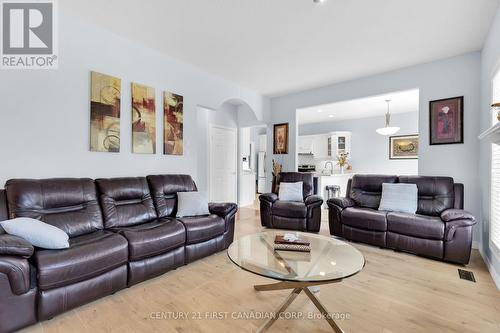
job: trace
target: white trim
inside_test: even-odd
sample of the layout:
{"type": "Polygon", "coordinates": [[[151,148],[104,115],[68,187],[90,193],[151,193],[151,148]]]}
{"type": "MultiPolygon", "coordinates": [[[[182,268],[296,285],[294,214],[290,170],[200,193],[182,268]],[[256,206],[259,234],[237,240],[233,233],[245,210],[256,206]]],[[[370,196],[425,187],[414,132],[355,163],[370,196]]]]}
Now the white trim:
{"type": "MultiPolygon", "coordinates": [[[[488,258],[483,253],[483,251],[481,247],[479,249],[480,254],[483,259],[492,278],[498,290],[500,291],[500,273],[496,271],[495,267],[494,266],[488,258]]],[[[500,263],[500,261],[492,251],[492,254],[495,258],[496,261],[500,263]]]]}
{"type": "Polygon", "coordinates": [[[235,198],[236,203],[238,199],[238,182],[239,178],[238,165],[238,128],[227,127],[210,123],[209,128],[207,141],[208,157],[209,155],[208,162],[208,174],[207,189],[208,191],[207,195],[210,201],[212,201],[211,195],[212,177],[211,171],[212,159],[211,149],[212,139],[212,133],[215,128],[232,131],[236,134],[236,138],[235,142],[236,148],[235,168],[236,172],[235,179],[235,186],[234,190],[235,198]]]}
{"type": "Polygon", "coordinates": [[[476,241],[472,241],[472,248],[475,249],[480,249],[480,242],[476,241]]]}

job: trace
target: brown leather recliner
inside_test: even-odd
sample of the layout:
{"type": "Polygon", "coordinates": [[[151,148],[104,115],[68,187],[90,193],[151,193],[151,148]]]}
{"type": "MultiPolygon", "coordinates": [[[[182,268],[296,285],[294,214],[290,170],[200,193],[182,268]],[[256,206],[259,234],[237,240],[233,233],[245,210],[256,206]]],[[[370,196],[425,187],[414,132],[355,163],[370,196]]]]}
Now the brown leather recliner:
{"type": "Polygon", "coordinates": [[[313,194],[313,175],[310,173],[288,172],[281,172],[278,177],[272,193],[263,194],[259,196],[260,204],[261,225],[269,228],[288,229],[302,231],[319,232],[321,223],[321,205],[324,203],[322,197],[313,194]],[[298,202],[282,201],[278,199],[279,185],[282,183],[291,183],[303,181],[303,196],[304,202],[298,202]]]}
{"type": "Polygon", "coordinates": [[[447,177],[407,176],[383,175],[356,175],[349,181],[346,193],[348,197],[340,198],[333,198],[328,200],[330,234],[346,239],[394,249],[433,258],[456,263],[465,264],[469,263],[472,241],[472,227],[476,222],[473,215],[463,209],[464,193],[462,184],[454,183],[453,178],[447,177]],[[418,189],[418,206],[416,214],[393,212],[379,211],[383,183],[399,183],[416,184],[418,189]]]}
{"type": "Polygon", "coordinates": [[[195,190],[196,186],[189,175],[164,175],[145,178],[123,178],[91,180],[81,179],[9,180],[6,185],[6,190],[0,190],[0,221],[21,216],[36,218],[60,228],[70,236],[70,248],[60,250],[45,250],[33,247],[21,238],[8,235],[0,228],[0,333],[11,332],[40,321],[147,279],[161,274],[184,264],[228,247],[233,240],[235,215],[238,207],[233,203],[209,204],[210,215],[205,216],[176,219],[177,192],[195,190]]]}

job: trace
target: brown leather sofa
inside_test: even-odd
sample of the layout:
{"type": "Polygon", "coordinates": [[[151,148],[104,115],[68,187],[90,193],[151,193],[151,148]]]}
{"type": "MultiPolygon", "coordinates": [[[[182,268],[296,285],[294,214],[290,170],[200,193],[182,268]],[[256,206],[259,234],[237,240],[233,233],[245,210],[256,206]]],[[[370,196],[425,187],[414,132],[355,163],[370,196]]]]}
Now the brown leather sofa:
{"type": "Polygon", "coordinates": [[[263,194],[259,196],[260,204],[261,225],[269,228],[288,229],[302,231],[317,232],[320,230],[321,218],[321,205],[324,203],[322,197],[313,194],[313,175],[310,173],[288,172],[281,172],[278,177],[274,185],[272,193],[263,194]],[[304,202],[298,202],[282,201],[278,199],[279,183],[291,183],[303,181],[303,196],[304,202]]]}
{"type": "Polygon", "coordinates": [[[472,227],[476,222],[473,215],[463,209],[464,197],[463,184],[455,183],[453,178],[447,177],[374,175],[356,175],[349,181],[346,193],[348,197],[328,199],[327,203],[329,208],[329,225],[331,234],[350,240],[412,253],[423,256],[466,265],[469,261],[472,242],[472,227]],[[383,183],[407,183],[416,184],[418,189],[418,206],[416,214],[410,214],[395,212],[378,211],[381,198],[383,183]]]}
{"type": "Polygon", "coordinates": [[[70,236],[70,248],[61,250],[46,250],[33,247],[23,239],[6,234],[0,229],[0,333],[10,332],[43,320],[49,319],[58,314],[171,270],[226,248],[232,243],[234,232],[234,223],[237,207],[234,203],[209,204],[210,215],[181,218],[176,218],[176,192],[195,191],[197,187],[189,175],[160,175],[147,177],[100,179],[70,179],[66,178],[37,180],[17,179],[8,181],[4,190],[0,190],[0,221],[17,217],[32,217],[61,228],[70,236]]]}

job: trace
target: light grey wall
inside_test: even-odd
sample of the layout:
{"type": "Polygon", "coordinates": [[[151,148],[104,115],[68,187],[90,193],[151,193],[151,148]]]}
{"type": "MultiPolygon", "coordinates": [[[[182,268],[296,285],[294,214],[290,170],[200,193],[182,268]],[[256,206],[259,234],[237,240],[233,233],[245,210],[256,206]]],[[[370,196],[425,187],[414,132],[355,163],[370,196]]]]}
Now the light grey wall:
{"type": "MultiPolygon", "coordinates": [[[[375,129],[383,126],[385,121],[385,116],[374,117],[325,122],[299,125],[299,135],[307,135],[328,133],[334,131],[351,131],[351,146],[350,163],[353,167],[353,172],[362,173],[371,173],[392,174],[413,175],[418,174],[418,160],[389,160],[389,137],[383,136],[376,133],[375,129]]],[[[395,135],[407,135],[418,134],[418,111],[391,115],[391,125],[401,127],[400,131],[395,135]]],[[[316,159],[315,162],[322,162],[316,159]]],[[[302,156],[299,156],[299,162],[302,156]]]]}
{"type": "MultiPolygon", "coordinates": [[[[477,163],[479,156],[477,137],[479,133],[479,120],[480,98],[479,94],[481,57],[479,51],[460,56],[377,75],[279,97],[272,98],[270,112],[268,117],[272,134],[272,124],[289,122],[290,131],[289,154],[279,159],[283,161],[285,171],[296,170],[297,165],[296,150],[296,137],[298,132],[296,116],[296,109],[398,91],[418,88],[420,93],[419,102],[419,122],[420,144],[419,175],[452,176],[457,181],[465,184],[465,208],[473,212],[476,216],[480,216],[480,206],[479,199],[480,193],[477,163]],[[429,101],[444,98],[464,95],[464,130],[465,144],[429,146],[429,101]]],[[[268,149],[272,149],[272,135],[268,141],[268,149]]],[[[270,164],[267,170],[272,170],[270,164]]]]}
{"type": "MultiPolygon", "coordinates": [[[[480,124],[481,132],[492,126],[491,119],[490,107],[492,100],[492,86],[491,81],[494,74],[500,67],[500,8],[499,8],[481,54],[482,58],[481,73],[481,105],[478,115],[480,119],[480,124]]],[[[480,147],[479,169],[481,189],[481,216],[482,223],[480,227],[481,242],[480,247],[483,257],[488,261],[492,275],[496,277],[497,286],[500,288],[500,258],[493,253],[489,247],[489,240],[490,230],[489,226],[490,218],[490,190],[491,178],[490,174],[491,160],[491,144],[483,142],[481,142],[480,147]]]]}
{"type": "Polygon", "coordinates": [[[245,102],[251,109],[256,119],[261,119],[263,110],[267,104],[267,99],[252,91],[167,57],[161,53],[143,46],[138,42],[128,40],[69,14],[62,2],[59,11],[59,70],[2,70],[0,76],[0,90],[2,94],[0,101],[0,155],[2,159],[0,170],[0,188],[8,178],[25,177],[41,178],[48,177],[93,177],[137,176],[155,173],[186,173],[198,178],[198,168],[206,168],[206,164],[198,163],[198,135],[197,106],[203,106],[216,110],[227,100],[239,100],[245,102]],[[90,74],[92,70],[122,78],[121,111],[121,153],[98,153],[89,151],[89,106],[90,74]],[[138,82],[156,88],[157,136],[157,155],[131,154],[131,127],[130,82],[138,82]],[[184,95],[184,141],[185,147],[183,156],[166,156],[162,154],[162,93],[165,89],[184,95]]]}

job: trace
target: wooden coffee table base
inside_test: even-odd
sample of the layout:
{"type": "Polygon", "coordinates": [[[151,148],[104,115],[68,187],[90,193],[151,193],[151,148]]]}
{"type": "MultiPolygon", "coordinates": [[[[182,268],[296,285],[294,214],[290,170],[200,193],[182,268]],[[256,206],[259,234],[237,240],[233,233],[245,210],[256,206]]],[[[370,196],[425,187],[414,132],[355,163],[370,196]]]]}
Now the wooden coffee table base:
{"type": "Polygon", "coordinates": [[[266,332],[279,317],[290,305],[301,292],[304,291],[332,328],[337,333],[345,333],[334,321],[327,310],[317,297],[309,290],[309,287],[339,282],[342,280],[337,280],[335,281],[313,282],[297,282],[285,281],[277,283],[261,285],[255,285],[254,289],[258,291],[268,291],[289,289],[293,289],[290,295],[289,295],[275,312],[273,316],[264,323],[257,331],[259,333],[266,332]]]}

